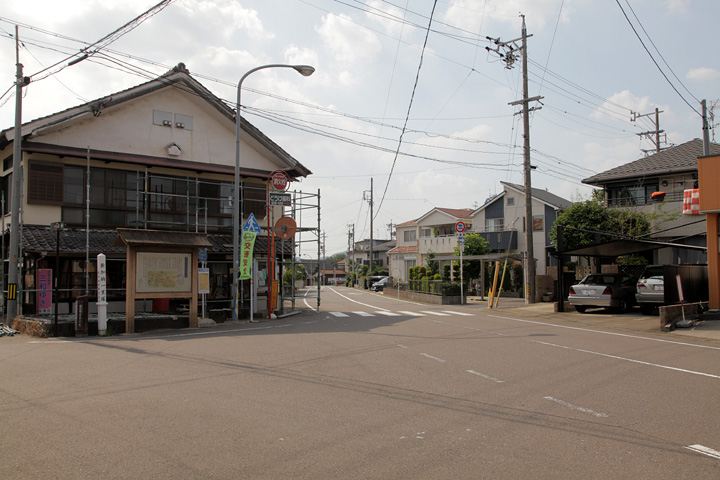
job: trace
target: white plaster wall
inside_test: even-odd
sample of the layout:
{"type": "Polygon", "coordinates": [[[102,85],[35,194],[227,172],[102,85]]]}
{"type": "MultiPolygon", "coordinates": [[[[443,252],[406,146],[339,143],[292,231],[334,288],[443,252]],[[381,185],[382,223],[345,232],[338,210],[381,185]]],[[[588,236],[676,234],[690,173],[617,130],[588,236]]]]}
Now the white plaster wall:
{"type": "MultiPolygon", "coordinates": [[[[88,146],[93,149],[170,158],[219,165],[235,166],[235,125],[203,100],[173,87],[163,89],[103,110],[98,117],[86,116],[76,122],[70,122],[67,127],[42,132],[30,141],[77,147],[88,146]],[[193,130],[153,125],[153,110],[158,110],[193,117],[193,130]],[[179,157],[170,157],[167,152],[167,145],[177,143],[183,151],[179,157]]],[[[241,137],[240,154],[240,166],[273,171],[277,166],[264,151],[260,152],[252,147],[258,147],[253,139],[243,133],[241,137]]]]}

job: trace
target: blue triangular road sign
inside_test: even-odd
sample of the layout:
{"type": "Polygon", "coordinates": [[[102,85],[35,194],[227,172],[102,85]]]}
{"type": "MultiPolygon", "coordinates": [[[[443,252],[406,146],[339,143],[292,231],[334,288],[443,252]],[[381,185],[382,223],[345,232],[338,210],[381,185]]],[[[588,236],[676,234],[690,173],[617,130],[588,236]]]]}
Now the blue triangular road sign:
{"type": "Polygon", "coordinates": [[[262,233],[259,225],[253,213],[250,213],[250,214],[242,229],[244,231],[250,231],[258,234],[262,233]]]}

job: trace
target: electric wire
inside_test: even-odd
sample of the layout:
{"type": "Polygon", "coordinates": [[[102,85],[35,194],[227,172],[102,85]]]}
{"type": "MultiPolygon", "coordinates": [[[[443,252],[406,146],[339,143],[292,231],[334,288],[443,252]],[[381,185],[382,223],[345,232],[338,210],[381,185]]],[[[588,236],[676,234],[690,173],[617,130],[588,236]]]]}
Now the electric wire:
{"type": "Polygon", "coordinates": [[[650,57],[652,61],[670,86],[687,105],[691,109],[702,118],[702,114],[694,107],[690,104],[669,79],[645,44],[643,40],[632,23],[624,9],[619,0],[616,0],[617,5],[619,6],[625,18],[630,26],[646,52],[650,57]]]}

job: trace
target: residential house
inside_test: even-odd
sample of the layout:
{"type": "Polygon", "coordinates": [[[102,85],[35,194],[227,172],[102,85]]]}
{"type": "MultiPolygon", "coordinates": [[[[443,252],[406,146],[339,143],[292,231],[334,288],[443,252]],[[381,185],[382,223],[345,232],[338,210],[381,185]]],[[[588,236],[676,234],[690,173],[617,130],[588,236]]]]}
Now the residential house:
{"type": "MultiPolygon", "coordinates": [[[[229,311],[232,262],[232,200],[234,191],[236,111],[195,80],[182,62],[166,74],[140,85],[21,125],[21,139],[14,138],[13,128],[0,131],[0,153],[3,159],[1,188],[8,200],[13,173],[13,143],[22,141],[22,198],[21,273],[23,280],[20,310],[26,314],[38,313],[38,282],[40,270],[53,269],[60,280],[60,312],[69,311],[73,299],[89,288],[91,297],[95,296],[96,274],[95,257],[101,253],[107,255],[108,311],[125,308],[128,236],[119,235],[117,228],[143,232],[147,241],[156,245],[155,261],[168,249],[183,245],[192,236],[195,248],[201,244],[206,251],[210,278],[209,308],[229,311]],[[59,245],[49,225],[64,222],[59,245]],[[55,261],[56,246],[60,257],[55,261]]],[[[240,177],[242,224],[252,212],[262,227],[284,215],[281,207],[267,207],[268,177],[275,170],[283,170],[292,181],[311,173],[307,168],[243,118],[240,137],[240,177]]],[[[264,294],[268,252],[265,229],[255,244],[260,296],[264,294]]],[[[277,257],[293,255],[290,242],[279,242],[277,257]]],[[[248,306],[250,281],[241,284],[241,302],[248,306]]],[[[10,201],[4,203],[5,226],[17,230],[17,225],[10,225],[10,201]]],[[[172,302],[152,302],[160,308],[172,308],[172,302]]],[[[264,301],[260,297],[256,303],[262,311],[264,301]]],[[[163,295],[160,288],[154,296],[163,295]]]]}
{"type": "MultiPolygon", "coordinates": [[[[616,207],[633,211],[646,213],[651,216],[654,232],[649,238],[654,240],[667,241],[695,246],[707,246],[705,218],[696,211],[691,214],[683,214],[683,199],[686,191],[698,188],[698,157],[703,155],[703,142],[697,138],[683,144],[665,149],[659,152],[584,179],[583,183],[604,189],[607,207],[616,207]]],[[[673,247],[655,250],[650,261],[657,264],[687,263],[696,264],[703,264],[707,262],[707,255],[702,250],[673,247]]],[[[710,144],[710,154],[720,154],[720,144],[710,144]]]]}
{"type": "MultiPolygon", "coordinates": [[[[370,251],[371,239],[366,239],[361,241],[355,242],[353,250],[347,253],[347,258],[351,261],[346,265],[346,269],[357,268],[360,266],[370,264],[370,251]]],[[[395,246],[395,242],[391,240],[381,239],[372,239],[372,247],[373,267],[387,268],[388,264],[388,259],[387,252],[395,246]]]]}
{"type": "MultiPolygon", "coordinates": [[[[471,213],[472,227],[469,231],[480,235],[488,242],[493,251],[499,252],[518,253],[525,252],[527,243],[525,234],[527,222],[525,221],[526,211],[525,190],[523,186],[501,181],[503,191],[490,199],[482,206],[471,213]]],[[[555,260],[547,251],[551,245],[550,232],[552,226],[560,213],[571,206],[571,202],[546,190],[532,188],[532,218],[530,224],[533,231],[533,249],[536,260],[536,271],[538,275],[544,275],[547,267],[555,264],[555,260]]]]}
{"type": "Polygon", "coordinates": [[[453,209],[436,207],[417,219],[396,225],[396,245],[387,252],[390,261],[389,274],[403,281],[407,281],[409,269],[415,266],[426,265],[429,254],[439,255],[453,255],[458,244],[455,229],[455,225],[460,221],[465,222],[469,231],[472,224],[471,214],[473,210],[468,208],[464,209],[453,209]]]}

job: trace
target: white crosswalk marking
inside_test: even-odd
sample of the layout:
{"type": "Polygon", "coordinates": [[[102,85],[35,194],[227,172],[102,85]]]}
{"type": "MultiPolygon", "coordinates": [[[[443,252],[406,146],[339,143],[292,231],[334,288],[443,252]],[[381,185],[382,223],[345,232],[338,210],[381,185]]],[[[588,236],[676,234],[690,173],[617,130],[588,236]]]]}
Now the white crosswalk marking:
{"type": "Polygon", "coordinates": [[[377,311],[376,313],[381,315],[388,316],[401,316],[399,315],[401,314],[392,312],[386,311],[377,311]]]}
{"type": "Polygon", "coordinates": [[[416,312],[404,311],[399,311],[398,313],[410,316],[425,316],[424,314],[416,312]]]}
{"type": "Polygon", "coordinates": [[[451,315],[468,316],[473,316],[473,314],[465,312],[448,311],[444,311],[444,313],[453,314],[451,315]]]}
{"type": "Polygon", "coordinates": [[[351,313],[366,317],[375,316],[374,314],[368,312],[360,311],[355,311],[351,313]]]}
{"type": "Polygon", "coordinates": [[[348,315],[342,312],[329,312],[336,317],[348,317],[348,315]]]}
{"type": "Polygon", "coordinates": [[[449,316],[449,314],[436,311],[422,311],[422,313],[439,316],[449,316]]]}

